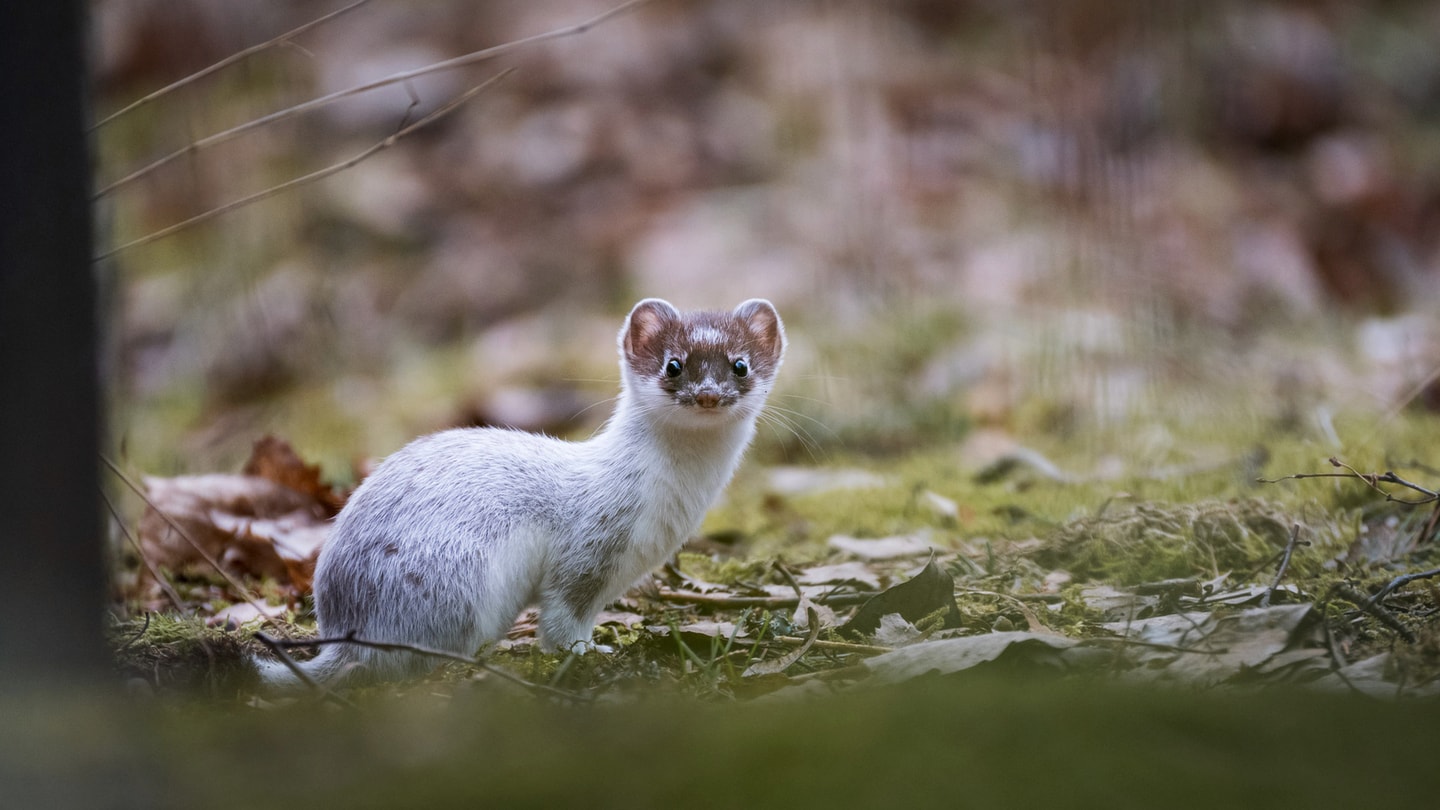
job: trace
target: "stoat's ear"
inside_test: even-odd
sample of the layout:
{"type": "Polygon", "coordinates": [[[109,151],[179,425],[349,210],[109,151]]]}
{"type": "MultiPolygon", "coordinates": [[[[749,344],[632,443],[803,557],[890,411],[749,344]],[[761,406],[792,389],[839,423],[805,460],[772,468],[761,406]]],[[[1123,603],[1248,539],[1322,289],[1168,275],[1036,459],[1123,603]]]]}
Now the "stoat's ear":
{"type": "Polygon", "coordinates": [[[736,307],[733,314],[746,324],[758,348],[766,353],[774,360],[778,360],[783,355],[786,345],[786,338],[783,324],[775,308],[767,299],[749,299],[736,307]]]}
{"type": "Polygon", "coordinates": [[[677,309],[666,301],[656,298],[647,298],[636,304],[629,315],[619,335],[620,347],[625,354],[632,357],[656,353],[661,335],[669,328],[680,322],[681,316],[677,309]]]}

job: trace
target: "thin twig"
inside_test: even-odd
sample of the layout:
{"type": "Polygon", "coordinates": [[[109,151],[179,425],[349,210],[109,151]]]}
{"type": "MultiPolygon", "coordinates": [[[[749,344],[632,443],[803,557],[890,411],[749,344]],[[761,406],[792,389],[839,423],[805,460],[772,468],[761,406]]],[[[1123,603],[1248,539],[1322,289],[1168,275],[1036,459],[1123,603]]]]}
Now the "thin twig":
{"type": "MultiPolygon", "coordinates": [[[[690,603],[715,607],[757,607],[767,609],[794,608],[800,604],[799,597],[775,596],[736,596],[720,594],[710,594],[688,591],[660,590],[653,597],[659,600],[667,602],[690,603]]],[[[816,605],[841,606],[860,604],[877,595],[878,592],[836,594],[816,597],[811,600],[816,605]]]]}
{"type": "Polygon", "coordinates": [[[170,583],[166,580],[153,562],[149,560],[143,549],[126,525],[118,510],[102,487],[100,492],[102,499],[121,531],[132,546],[140,560],[178,611],[186,614],[186,608],[181,598],[170,583]]]}
{"type": "Polygon", "coordinates": [[[742,677],[751,677],[782,673],[807,653],[817,642],[821,628],[817,612],[813,606],[807,606],[807,615],[809,623],[809,631],[806,637],[800,640],[799,645],[775,659],[768,661],[755,661],[742,673],[742,677]]]}
{"type": "Polygon", "coordinates": [[[288,647],[297,646],[293,642],[273,638],[262,632],[257,632],[254,637],[269,649],[298,679],[312,690],[317,692],[324,696],[350,708],[357,708],[353,702],[339,695],[324,685],[311,678],[284,650],[288,647]]]}
{"type": "Polygon", "coordinates": [[[358,1],[288,31],[267,41],[242,50],[203,69],[157,90],[133,102],[92,125],[91,131],[97,130],[107,124],[161,97],[240,61],[277,45],[287,43],[291,39],[313,28],[349,12],[369,2],[371,0],[358,0],[358,1]]]}
{"type": "Polygon", "coordinates": [[[515,683],[531,691],[578,702],[588,702],[589,697],[547,685],[532,683],[506,670],[473,657],[419,645],[376,641],[361,638],[352,630],[344,636],[322,638],[275,641],[278,646],[289,648],[319,646],[344,643],[381,650],[410,652],[421,655],[445,659],[473,666],[515,683]]]}
{"type": "Polygon", "coordinates": [[[1280,584],[1285,574],[1292,556],[1294,548],[1297,544],[1301,525],[1297,522],[1292,524],[1291,536],[1285,548],[1275,577],[1272,583],[1260,600],[1259,607],[1268,609],[1273,594],[1280,584]]]}
{"type": "Polygon", "coordinates": [[[476,86],[450,102],[349,159],[209,210],[190,218],[123,244],[95,257],[96,261],[106,259],[123,251],[159,240],[182,230],[296,187],[324,179],[356,165],[390,146],[405,136],[447,114],[513,72],[514,67],[503,71],[480,85],[476,86]]]}
{"type": "Polygon", "coordinates": [[[1381,602],[1393,592],[1407,584],[1416,580],[1440,576],[1440,567],[1428,571],[1413,573],[1399,576],[1393,579],[1383,588],[1368,600],[1368,603],[1377,604],[1381,602]]]}
{"type": "Polygon", "coordinates": [[[153,616],[153,612],[147,611],[144,615],[144,622],[141,628],[136,632],[117,649],[117,653],[127,650],[142,638],[149,629],[153,616]]]}
{"type": "Polygon", "coordinates": [[[144,491],[123,472],[112,460],[102,454],[99,457],[122,482],[138,496],[175,531],[241,596],[242,600],[254,607],[263,622],[277,629],[283,635],[288,635],[283,625],[269,616],[251,592],[233,576],[205,549],[196,541],[172,518],[155,504],[144,491]]]}
{"type": "Polygon", "coordinates": [[[262,632],[255,632],[254,638],[268,648],[302,683],[314,690],[319,690],[323,688],[319,683],[312,678],[285,652],[285,647],[300,646],[297,642],[277,640],[262,632]]]}
{"type": "Polygon", "coordinates": [[[554,39],[580,34],[648,0],[629,0],[619,6],[580,23],[484,49],[416,69],[399,73],[374,81],[325,95],[253,120],[249,122],[195,141],[99,189],[94,196],[100,198],[117,190],[179,158],[227,141],[251,130],[308,112],[347,97],[437,72],[464,67],[494,58],[526,46],[554,39]]]}
{"type": "MultiPolygon", "coordinates": [[[[850,653],[870,655],[877,655],[892,652],[893,648],[881,646],[822,640],[816,640],[810,643],[813,649],[842,653],[850,653]]],[[[796,636],[771,636],[773,640],[789,644],[805,644],[808,639],[796,636]]]]}
{"type": "Polygon", "coordinates": [[[1417,545],[1422,544],[1427,542],[1436,535],[1437,529],[1440,529],[1440,501],[1437,501],[1435,508],[1432,511],[1430,516],[1422,525],[1418,533],[1415,541],[1417,545]]]}
{"type": "Polygon", "coordinates": [[[792,589],[798,598],[803,598],[804,594],[802,589],[796,579],[788,569],[777,559],[773,566],[781,575],[792,589]]]}
{"type": "Polygon", "coordinates": [[[1397,633],[1408,642],[1414,644],[1417,640],[1415,634],[1410,630],[1393,614],[1377,601],[1366,597],[1349,587],[1338,583],[1335,587],[1335,593],[1358,606],[1360,610],[1370,614],[1387,627],[1397,633]]]}
{"type": "Polygon", "coordinates": [[[1332,466],[1345,469],[1346,473],[1298,473],[1274,479],[1257,478],[1258,483],[1275,483],[1291,479],[1298,480],[1314,478],[1357,478],[1379,493],[1385,496],[1386,500],[1408,505],[1420,505],[1440,501],[1440,491],[1435,491],[1400,477],[1390,470],[1382,474],[1372,473],[1361,473],[1353,467],[1334,457],[1327,459],[1332,466]],[[1378,485],[1382,483],[1395,484],[1423,494],[1424,498],[1413,500],[1397,497],[1378,485]]]}

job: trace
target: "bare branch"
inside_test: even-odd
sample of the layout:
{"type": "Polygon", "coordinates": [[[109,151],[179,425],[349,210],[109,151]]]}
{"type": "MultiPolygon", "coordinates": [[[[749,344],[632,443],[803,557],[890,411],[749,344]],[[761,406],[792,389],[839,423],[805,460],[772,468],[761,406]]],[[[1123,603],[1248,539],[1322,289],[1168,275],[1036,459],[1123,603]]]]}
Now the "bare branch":
{"type": "Polygon", "coordinates": [[[257,632],[254,637],[269,649],[298,679],[312,690],[349,708],[358,708],[353,702],[337,694],[326,686],[315,681],[285,651],[286,647],[298,646],[294,643],[273,638],[262,632],[257,632]]]}
{"type": "Polygon", "coordinates": [[[249,47],[149,94],[133,102],[92,125],[91,131],[95,131],[109,123],[159,98],[249,57],[280,44],[285,44],[291,39],[329,21],[345,14],[371,1],[369,0],[358,0],[356,2],[292,29],[268,41],[249,47]]]}
{"type": "Polygon", "coordinates": [[[1269,608],[1273,593],[1279,586],[1287,569],[1298,540],[1301,527],[1299,523],[1292,523],[1291,535],[1283,553],[1276,575],[1271,585],[1266,591],[1258,605],[1262,608],[1269,608]]]}
{"type": "Polygon", "coordinates": [[[445,105],[351,158],[220,206],[118,246],[95,257],[95,261],[103,260],[126,250],[159,240],[185,229],[299,186],[319,181],[354,166],[389,147],[405,136],[447,114],[516,70],[511,67],[468,91],[445,105]]]}
{"type": "Polygon", "coordinates": [[[1370,614],[1383,624],[1398,634],[1406,641],[1412,644],[1417,642],[1417,636],[1375,598],[1367,598],[1343,583],[1338,583],[1332,587],[1332,592],[1357,605],[1360,610],[1370,614]]]}
{"type": "Polygon", "coordinates": [[[1403,575],[1396,577],[1368,600],[1366,604],[1378,604],[1396,590],[1416,580],[1440,576],[1440,568],[1403,575]]]}
{"type": "Polygon", "coordinates": [[[95,198],[103,197],[179,158],[227,141],[251,130],[314,110],[344,98],[433,73],[460,68],[498,57],[516,49],[546,41],[581,34],[613,17],[650,0],[629,0],[621,5],[581,23],[484,49],[420,68],[395,74],[381,79],[336,92],[287,108],[193,142],[185,147],[169,154],[103,187],[94,194],[95,198]]]}
{"type": "Polygon", "coordinates": [[[1440,501],[1440,493],[1400,477],[1390,470],[1382,474],[1372,473],[1361,473],[1353,467],[1334,457],[1327,459],[1331,465],[1347,471],[1342,473],[1300,473],[1283,476],[1275,479],[1258,478],[1256,482],[1271,484],[1286,480],[1298,480],[1314,478],[1351,478],[1360,480],[1390,501],[1408,505],[1420,505],[1440,501]],[[1426,497],[1412,500],[1397,497],[1379,485],[1383,483],[1394,484],[1420,493],[1426,497]]]}

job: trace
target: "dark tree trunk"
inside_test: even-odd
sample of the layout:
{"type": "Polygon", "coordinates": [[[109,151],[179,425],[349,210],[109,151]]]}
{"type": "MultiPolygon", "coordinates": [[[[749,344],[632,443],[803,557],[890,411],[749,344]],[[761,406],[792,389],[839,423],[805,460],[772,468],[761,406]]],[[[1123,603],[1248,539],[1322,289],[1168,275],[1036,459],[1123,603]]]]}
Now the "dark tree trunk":
{"type": "Polygon", "coordinates": [[[87,138],[84,6],[79,0],[49,0],[13,5],[0,29],[0,105],[6,122],[0,129],[0,683],[47,683],[84,679],[101,671],[105,657],[101,626],[104,586],[98,491],[99,393],[97,354],[96,284],[93,274],[87,138]]]}

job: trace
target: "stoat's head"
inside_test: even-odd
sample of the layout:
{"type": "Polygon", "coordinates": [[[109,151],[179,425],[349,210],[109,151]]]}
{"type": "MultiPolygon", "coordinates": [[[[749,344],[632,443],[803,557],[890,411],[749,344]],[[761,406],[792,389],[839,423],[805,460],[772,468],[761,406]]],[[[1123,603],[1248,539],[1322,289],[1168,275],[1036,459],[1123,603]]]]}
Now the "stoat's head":
{"type": "Polygon", "coordinates": [[[782,321],[770,301],[750,298],[729,312],[680,312],[665,300],[645,299],[634,307],[619,334],[622,377],[627,394],[646,413],[678,426],[705,427],[758,416],[784,357],[786,342],[782,321]]]}

